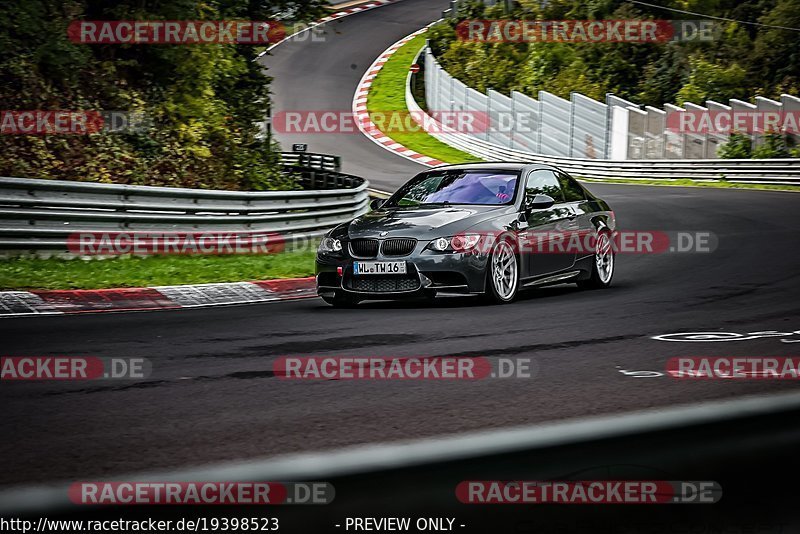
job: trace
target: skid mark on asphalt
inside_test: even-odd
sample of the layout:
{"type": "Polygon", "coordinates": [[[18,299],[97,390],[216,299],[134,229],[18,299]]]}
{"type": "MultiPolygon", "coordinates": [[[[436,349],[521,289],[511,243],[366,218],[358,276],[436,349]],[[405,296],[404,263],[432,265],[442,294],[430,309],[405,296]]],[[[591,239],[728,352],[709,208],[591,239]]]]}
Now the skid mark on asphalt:
{"type": "Polygon", "coordinates": [[[377,334],[375,335],[328,337],[322,339],[308,340],[250,347],[234,352],[206,353],[187,356],[191,358],[245,358],[291,354],[311,354],[333,350],[338,351],[352,349],[361,349],[369,347],[392,346],[430,340],[422,336],[410,334],[377,334]]]}
{"type": "Polygon", "coordinates": [[[553,343],[542,343],[527,345],[517,345],[509,347],[481,350],[476,350],[457,352],[450,352],[447,356],[458,357],[465,357],[484,356],[488,357],[521,354],[535,352],[543,352],[583,346],[588,345],[595,345],[635,339],[646,339],[647,335],[637,334],[630,335],[621,335],[581,340],[566,341],[553,343]]]}
{"type": "MultiPolygon", "coordinates": [[[[328,338],[324,340],[325,345],[320,341],[311,341],[299,343],[288,343],[255,347],[233,353],[208,353],[189,356],[191,358],[242,358],[291,354],[298,355],[313,355],[332,351],[337,353],[349,349],[361,349],[378,346],[404,346],[471,338],[484,338],[486,333],[452,337],[434,336],[426,336],[406,334],[393,335],[389,334],[339,338],[328,338]]],[[[450,351],[437,353],[430,351],[424,355],[431,357],[446,356],[451,357],[496,356],[541,352],[596,344],[609,343],[634,339],[647,339],[647,335],[638,333],[578,340],[563,341],[525,345],[516,345],[458,352],[450,351]]],[[[530,332],[529,328],[518,332],[530,332]]]]}
{"type": "MultiPolygon", "coordinates": [[[[431,358],[446,357],[450,358],[459,357],[494,357],[564,349],[590,345],[596,345],[636,339],[647,339],[647,335],[635,334],[630,334],[551,343],[542,343],[482,350],[476,350],[457,352],[447,352],[443,354],[432,354],[425,356],[431,358]]],[[[45,392],[40,395],[45,396],[125,391],[133,389],[142,389],[152,387],[166,386],[178,383],[205,382],[210,381],[275,378],[276,374],[271,370],[254,370],[252,371],[238,371],[221,375],[204,375],[193,377],[181,377],[176,379],[151,381],[118,386],[100,386],[75,390],[45,392]]],[[[401,337],[404,341],[414,337],[418,342],[422,336],[399,335],[401,336],[363,336],[369,338],[401,337]]],[[[356,347],[363,347],[355,337],[356,347]]],[[[337,378],[323,381],[336,382],[337,378]]],[[[321,381],[311,381],[307,384],[319,383],[321,381]]],[[[383,344],[395,344],[394,340],[383,344]]],[[[337,345],[337,351],[343,347],[337,345]]],[[[278,351],[285,355],[285,350],[278,351]]],[[[265,354],[262,350],[258,354],[265,354]]]]}
{"type": "Polygon", "coordinates": [[[198,342],[209,343],[217,343],[221,342],[225,343],[246,341],[250,341],[254,340],[263,341],[266,335],[270,338],[281,338],[306,337],[310,333],[307,331],[292,331],[270,332],[263,332],[256,335],[241,336],[219,337],[202,338],[197,340],[198,342]]]}
{"type": "Polygon", "coordinates": [[[747,296],[757,292],[774,284],[770,283],[754,284],[756,283],[741,284],[737,286],[710,286],[709,289],[713,291],[721,291],[724,292],[720,294],[702,295],[697,295],[692,299],[702,304],[709,304],[737,298],[747,296]]]}
{"type": "Polygon", "coordinates": [[[237,379],[242,380],[273,378],[276,376],[273,370],[255,370],[253,371],[240,371],[219,375],[202,375],[194,377],[183,376],[175,379],[138,382],[133,384],[110,386],[99,386],[74,390],[50,391],[25,395],[28,398],[67,395],[81,395],[99,393],[116,392],[157,387],[196,382],[212,382],[237,379]]]}
{"type": "Polygon", "coordinates": [[[123,391],[156,387],[169,384],[172,381],[166,380],[157,380],[155,381],[139,382],[131,384],[111,386],[100,386],[76,390],[60,391],[51,391],[42,393],[41,396],[55,396],[69,394],[86,394],[99,393],[111,391],[123,391]]]}
{"type": "MultiPolygon", "coordinates": [[[[540,343],[455,352],[449,351],[439,354],[426,354],[429,358],[448,357],[495,357],[536,353],[639,339],[648,339],[648,336],[637,333],[548,343],[540,343]]],[[[111,392],[117,392],[173,385],[178,383],[211,382],[231,380],[271,379],[276,377],[274,370],[262,370],[240,371],[218,375],[185,376],[174,379],[147,381],[132,384],[89,387],[75,390],[50,391],[33,393],[30,397],[111,392]]],[[[425,336],[405,334],[385,335],[372,335],[355,337],[329,338],[325,340],[337,352],[349,348],[363,348],[367,346],[402,345],[478,337],[485,335],[476,333],[463,336],[455,336],[444,338],[440,336],[425,336]]],[[[269,346],[255,347],[235,353],[196,355],[191,358],[212,357],[234,357],[238,358],[291,353],[309,355],[325,351],[320,351],[320,341],[297,343],[286,343],[269,346]]],[[[337,381],[336,379],[302,382],[308,385],[337,381]]],[[[518,332],[530,332],[527,328],[518,332]]]]}
{"type": "Polygon", "coordinates": [[[268,378],[275,377],[274,371],[268,370],[264,371],[246,371],[231,373],[230,374],[221,376],[222,379],[226,378],[245,379],[264,378],[268,378]]]}
{"type": "Polygon", "coordinates": [[[214,376],[204,375],[193,377],[181,377],[176,379],[139,382],[132,384],[109,386],[99,386],[79,389],[75,390],[49,391],[25,396],[32,397],[42,396],[79,395],[112,392],[117,392],[166,386],[181,383],[217,381],[231,379],[247,379],[270,378],[274,377],[275,373],[271,370],[261,370],[257,371],[242,371],[221,375],[214,376]]]}
{"type": "MultiPolygon", "coordinates": [[[[743,317],[736,318],[723,321],[723,324],[757,324],[765,320],[780,319],[788,321],[791,320],[796,320],[796,318],[800,317],[800,307],[788,310],[775,310],[777,311],[761,314],[747,315],[743,317]]],[[[696,328],[696,325],[686,327],[687,329],[696,328]]]]}
{"type": "MultiPolygon", "coordinates": [[[[683,300],[677,303],[682,307],[690,306],[703,306],[709,304],[715,304],[723,301],[745,297],[756,294],[760,296],[768,293],[784,293],[788,289],[777,285],[783,282],[791,280],[797,277],[793,275],[788,278],[772,280],[767,282],[759,283],[746,283],[737,285],[725,286],[708,286],[706,294],[697,294],[685,293],[684,298],[689,300],[683,300]]],[[[645,300],[644,303],[651,305],[661,304],[662,305],[675,305],[676,301],[672,299],[645,300]]]]}

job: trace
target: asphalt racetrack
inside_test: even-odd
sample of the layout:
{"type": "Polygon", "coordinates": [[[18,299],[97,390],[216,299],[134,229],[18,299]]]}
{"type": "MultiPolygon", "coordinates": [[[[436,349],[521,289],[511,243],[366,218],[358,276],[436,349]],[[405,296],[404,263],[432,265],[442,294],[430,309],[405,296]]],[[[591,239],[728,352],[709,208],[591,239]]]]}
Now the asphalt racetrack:
{"type": "Polygon", "coordinates": [[[332,309],[318,299],[225,308],[136,313],[8,319],[0,321],[4,356],[59,355],[150,358],[153,376],[138,382],[7,382],[0,391],[3,414],[0,426],[2,453],[9,459],[0,476],[3,485],[96,477],[338,447],[350,444],[382,442],[725,398],[783,391],[796,386],[794,381],[680,380],[663,375],[667,359],[674,356],[796,356],[800,335],[711,343],[684,343],[653,340],[652,336],[676,332],[717,331],[740,333],[774,330],[789,333],[800,329],[800,294],[795,276],[800,269],[796,220],[800,198],[794,193],[647,187],[591,184],[590,188],[611,202],[623,229],[706,230],[717,234],[720,246],[714,253],[619,255],[614,285],[606,291],[580,291],[573,284],[533,290],[511,305],[482,307],[471,297],[446,297],[429,302],[364,303],[354,310],[332,309]],[[278,356],[471,356],[531,358],[537,374],[531,379],[453,381],[286,380],[272,376],[272,364],[278,356]],[[620,371],[656,371],[652,377],[635,377],[620,371]]]}
{"type": "MultiPolygon", "coordinates": [[[[404,0],[399,2],[346,17],[325,25],[323,34],[312,40],[308,33],[301,39],[287,41],[273,50],[272,54],[261,58],[269,75],[273,77],[273,116],[279,118],[281,113],[299,111],[350,113],[356,87],[364,73],[380,54],[397,41],[440,17],[442,11],[449,6],[449,2],[438,0],[404,0]]],[[[347,133],[328,134],[324,133],[290,134],[282,133],[277,125],[273,133],[284,149],[290,149],[293,143],[306,143],[310,152],[342,155],[343,172],[366,177],[374,188],[391,192],[412,176],[427,167],[382,149],[356,129],[349,128],[347,133]]]]}
{"type": "MultiPolygon", "coordinates": [[[[612,289],[585,292],[569,284],[529,291],[512,305],[483,307],[472,297],[444,297],[433,302],[365,303],[352,310],[331,309],[318,298],[229,308],[8,319],[0,320],[3,356],[59,355],[150,358],[153,375],[142,381],[7,383],[1,388],[0,451],[6,459],[0,485],[77,480],[338,447],[352,444],[385,442],[699,402],[747,395],[775,393],[797,387],[793,381],[681,380],[664,375],[666,360],[676,356],[796,356],[800,325],[798,222],[800,198],[796,193],[589,184],[590,189],[611,203],[621,229],[714,232],[720,245],[713,253],[620,254],[612,289]],[[272,364],[278,356],[470,356],[531,358],[536,372],[532,378],[449,381],[283,380],[272,375],[272,364]],[[685,343],[654,340],[653,335],[699,331],[746,333],[778,330],[787,335],[729,342],[685,343]]],[[[349,17],[330,25],[331,40],[324,43],[286,42],[265,59],[275,80],[277,109],[349,109],[356,82],[378,54],[395,41],[438,17],[447,1],[409,0],[349,17]]],[[[359,135],[313,137],[310,151],[342,154],[346,172],[365,175],[379,188],[393,188],[422,167],[383,150],[359,135]]]]}

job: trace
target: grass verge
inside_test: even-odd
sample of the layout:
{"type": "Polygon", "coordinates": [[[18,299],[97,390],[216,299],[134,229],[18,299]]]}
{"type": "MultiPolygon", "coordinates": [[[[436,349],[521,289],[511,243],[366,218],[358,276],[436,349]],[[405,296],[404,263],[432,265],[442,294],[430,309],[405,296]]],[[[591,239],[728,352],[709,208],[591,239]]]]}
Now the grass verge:
{"type": "MultiPolygon", "coordinates": [[[[385,64],[374,79],[368,95],[367,108],[369,113],[384,112],[402,113],[407,109],[405,97],[408,72],[417,54],[425,44],[425,34],[423,33],[408,42],[395,52],[385,64]]],[[[471,162],[482,161],[474,156],[456,149],[438,140],[432,136],[422,131],[399,132],[386,128],[380,128],[386,135],[404,146],[421,154],[449,163],[471,162]]]]}
{"type": "Polygon", "coordinates": [[[293,251],[270,255],[173,256],[127,257],[88,260],[48,258],[14,258],[0,261],[0,290],[47,289],[92,289],[228,282],[234,282],[310,276],[314,274],[314,250],[297,252],[293,251]]]}
{"type": "Polygon", "coordinates": [[[723,180],[716,180],[670,179],[638,179],[612,178],[601,179],[578,177],[579,180],[591,183],[615,183],[641,185],[695,187],[739,189],[774,190],[775,191],[791,191],[796,192],[800,191],[800,186],[751,183],[736,183],[723,180]]]}

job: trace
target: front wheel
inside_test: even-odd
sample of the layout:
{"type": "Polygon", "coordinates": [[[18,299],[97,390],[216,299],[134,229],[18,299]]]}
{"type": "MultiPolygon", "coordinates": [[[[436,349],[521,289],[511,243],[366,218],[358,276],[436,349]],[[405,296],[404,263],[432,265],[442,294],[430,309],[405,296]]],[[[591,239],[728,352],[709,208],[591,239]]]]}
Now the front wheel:
{"type": "Polygon", "coordinates": [[[505,303],[513,301],[517,295],[519,283],[519,268],[517,257],[511,244],[508,240],[502,240],[497,243],[490,256],[487,269],[487,285],[483,300],[493,303],[505,303]]]}
{"type": "Polygon", "coordinates": [[[580,288],[589,289],[602,289],[610,286],[614,271],[615,261],[614,253],[610,234],[606,231],[603,231],[598,234],[595,253],[593,258],[591,278],[576,282],[580,288]]]}

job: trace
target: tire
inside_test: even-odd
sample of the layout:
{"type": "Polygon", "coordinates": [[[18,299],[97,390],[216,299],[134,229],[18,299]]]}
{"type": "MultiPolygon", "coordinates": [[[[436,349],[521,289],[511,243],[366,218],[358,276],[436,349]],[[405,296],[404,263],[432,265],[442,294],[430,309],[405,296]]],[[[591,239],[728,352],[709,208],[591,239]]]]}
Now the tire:
{"type": "Polygon", "coordinates": [[[333,297],[321,296],[322,299],[328,304],[334,307],[339,308],[352,308],[356,306],[360,301],[356,298],[345,296],[337,296],[333,297]]]}
{"type": "Polygon", "coordinates": [[[610,232],[606,231],[602,231],[598,234],[595,253],[592,258],[592,271],[589,279],[583,280],[577,282],[578,287],[585,289],[603,289],[609,287],[612,281],[615,265],[615,258],[612,239],[610,232]]]}
{"type": "Polygon", "coordinates": [[[502,304],[512,302],[517,296],[519,289],[519,263],[513,244],[507,239],[501,239],[494,247],[488,260],[487,271],[486,289],[482,297],[485,302],[495,304],[502,304]]]}

